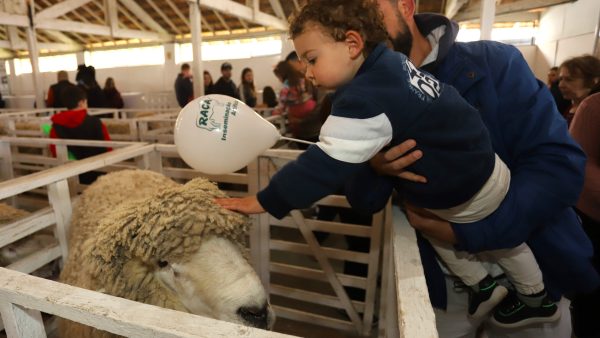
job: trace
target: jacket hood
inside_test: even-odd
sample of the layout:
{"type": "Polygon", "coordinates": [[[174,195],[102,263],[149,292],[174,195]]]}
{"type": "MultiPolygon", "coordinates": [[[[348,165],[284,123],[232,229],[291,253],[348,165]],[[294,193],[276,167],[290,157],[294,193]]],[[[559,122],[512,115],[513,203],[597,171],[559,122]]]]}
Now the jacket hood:
{"type": "Polygon", "coordinates": [[[427,37],[433,30],[441,26],[445,26],[446,28],[444,35],[440,39],[439,44],[438,57],[432,66],[434,67],[441,60],[443,60],[450,50],[455,41],[458,34],[459,28],[458,24],[441,15],[429,13],[417,14],[414,17],[417,27],[423,36],[427,37]]]}
{"type": "Polygon", "coordinates": [[[53,123],[69,128],[74,128],[78,126],[83,122],[85,118],[87,113],[87,109],[80,109],[78,110],[70,110],[61,112],[52,116],[51,119],[53,123]]]}

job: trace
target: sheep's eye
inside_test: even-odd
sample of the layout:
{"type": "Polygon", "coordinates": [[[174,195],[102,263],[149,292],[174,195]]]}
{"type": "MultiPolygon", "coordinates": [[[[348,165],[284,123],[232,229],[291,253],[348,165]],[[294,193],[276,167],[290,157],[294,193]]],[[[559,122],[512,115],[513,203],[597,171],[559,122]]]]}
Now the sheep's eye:
{"type": "Polygon", "coordinates": [[[158,266],[161,268],[163,268],[167,266],[168,266],[169,263],[168,262],[163,260],[159,260],[158,262],[158,266]]]}

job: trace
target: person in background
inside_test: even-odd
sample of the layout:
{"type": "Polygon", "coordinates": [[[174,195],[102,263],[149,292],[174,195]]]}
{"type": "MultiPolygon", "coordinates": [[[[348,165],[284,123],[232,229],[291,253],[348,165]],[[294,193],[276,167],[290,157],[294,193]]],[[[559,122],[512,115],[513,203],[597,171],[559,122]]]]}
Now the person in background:
{"type": "Polygon", "coordinates": [[[559,68],[555,66],[550,69],[547,76],[547,81],[546,85],[550,90],[557,106],[559,113],[563,114],[568,110],[571,104],[569,100],[565,99],[560,91],[559,86],[559,68]]]}
{"type": "MultiPolygon", "coordinates": [[[[569,62],[576,64],[580,62],[590,65],[581,68],[594,72],[591,69],[596,69],[595,73],[589,74],[583,77],[590,79],[594,84],[588,96],[581,101],[576,110],[569,129],[572,136],[580,145],[587,156],[584,185],[576,206],[576,211],[581,218],[583,229],[591,240],[594,248],[593,264],[600,273],[600,83],[600,68],[591,66],[599,63],[596,57],[585,56],[569,62]]],[[[600,287],[592,292],[576,294],[572,299],[571,305],[573,324],[573,330],[576,337],[583,338],[600,337],[600,324],[597,307],[600,302],[600,287]]]]}
{"type": "Polygon", "coordinates": [[[204,87],[204,91],[205,95],[214,94],[214,86],[213,79],[211,75],[208,71],[205,70],[203,73],[204,87]]]}
{"type": "Polygon", "coordinates": [[[55,108],[63,108],[67,106],[63,103],[61,99],[61,93],[65,88],[71,86],[75,85],[69,81],[67,71],[62,70],[57,73],[57,83],[51,85],[48,91],[46,101],[46,106],[50,108],[50,107],[55,108]]]}
{"type": "MultiPolygon", "coordinates": [[[[295,138],[312,142],[317,142],[319,131],[321,126],[319,117],[316,111],[317,103],[313,96],[312,85],[306,83],[304,74],[295,69],[286,61],[280,61],[274,69],[274,73],[283,84],[279,96],[279,103],[273,112],[273,115],[281,114],[287,112],[289,128],[292,135],[295,138]]],[[[297,143],[295,145],[303,150],[309,147],[305,144],[297,143]]]]}
{"type": "Polygon", "coordinates": [[[112,108],[119,108],[119,109],[124,107],[124,103],[120,93],[116,88],[114,80],[112,77],[108,77],[105,82],[105,85],[103,89],[105,97],[107,101],[107,107],[112,108]]]}
{"type": "Polygon", "coordinates": [[[231,78],[232,76],[232,65],[228,62],[224,62],[221,66],[221,73],[222,75],[215,84],[214,91],[215,94],[220,94],[225,95],[239,99],[240,97],[235,84],[231,78]]]}
{"type": "Polygon", "coordinates": [[[175,81],[174,87],[177,100],[180,107],[183,107],[194,98],[192,79],[192,74],[190,65],[186,63],[181,65],[181,71],[178,75],[175,81]]]}
{"type": "Polygon", "coordinates": [[[297,72],[301,73],[305,73],[306,65],[305,65],[300,61],[296,52],[297,51],[292,51],[286,56],[285,61],[294,68],[297,72]]]}
{"type": "Polygon", "coordinates": [[[600,60],[590,55],[589,55],[569,59],[563,62],[560,67],[559,76],[559,88],[564,98],[571,101],[570,108],[562,113],[569,125],[580,103],[591,93],[592,89],[598,85],[598,73],[600,73],[600,60]]]}
{"type": "Polygon", "coordinates": [[[257,103],[257,97],[254,82],[253,73],[252,69],[248,68],[244,68],[242,72],[240,85],[237,90],[240,96],[240,100],[244,102],[251,107],[255,107],[257,103]]]}
{"type": "Polygon", "coordinates": [[[263,88],[262,99],[262,105],[268,108],[275,108],[278,104],[277,98],[276,94],[274,90],[271,86],[266,86],[263,88]]]}
{"type": "MultiPolygon", "coordinates": [[[[104,140],[109,141],[110,137],[105,126],[97,116],[90,116],[87,112],[87,99],[85,91],[81,88],[77,86],[68,86],[62,92],[61,100],[66,104],[67,110],[51,116],[52,126],[49,134],[50,138],[92,140],[104,140]]],[[[100,147],[67,146],[69,152],[73,154],[75,158],[79,160],[100,154],[111,150],[110,148],[100,147]]],[[[102,173],[93,171],[85,173],[79,175],[79,181],[83,184],[92,184],[102,173]]],[[[56,156],[56,151],[55,146],[51,145],[50,149],[53,155],[56,156]]]]}
{"type": "MultiPolygon", "coordinates": [[[[78,73],[80,81],[76,84],[86,92],[87,98],[87,106],[90,108],[103,108],[107,107],[106,99],[104,93],[102,89],[97,82],[96,77],[95,68],[92,66],[88,66],[81,69],[82,70],[78,73]]],[[[110,116],[110,114],[107,114],[106,117],[110,116]]]]}
{"type": "MultiPolygon", "coordinates": [[[[600,278],[590,263],[592,248],[571,206],[575,205],[582,185],[585,157],[579,146],[571,138],[546,86],[535,79],[527,63],[515,47],[492,41],[457,42],[458,25],[444,16],[432,14],[415,14],[415,0],[378,0],[378,5],[384,16],[384,21],[395,50],[404,53],[419,68],[430,72],[440,80],[455,87],[468,102],[477,107],[490,134],[495,152],[506,162],[511,172],[511,184],[505,199],[496,211],[485,219],[476,223],[458,224],[444,221],[417,208],[408,206],[407,216],[410,223],[418,232],[418,242],[431,302],[435,311],[437,329],[440,337],[475,337],[478,330],[483,327],[488,337],[539,338],[571,337],[569,302],[562,295],[597,288],[600,278]],[[422,238],[422,233],[454,245],[458,249],[474,253],[508,247],[526,240],[535,255],[543,274],[551,299],[560,301],[562,316],[558,322],[532,325],[526,328],[500,330],[467,317],[469,293],[455,287],[455,278],[442,269],[430,244],[422,238]]],[[[414,184],[427,181],[411,171],[412,165],[428,155],[415,140],[408,140],[372,158],[371,164],[378,174],[402,178],[414,184]]],[[[508,296],[506,306],[515,305],[516,314],[524,307],[518,298],[508,296]]],[[[489,267],[494,276],[500,277],[494,267],[489,267]]]]}
{"type": "Polygon", "coordinates": [[[0,109],[3,108],[7,107],[6,106],[6,104],[2,97],[2,93],[0,91],[0,109]]]}

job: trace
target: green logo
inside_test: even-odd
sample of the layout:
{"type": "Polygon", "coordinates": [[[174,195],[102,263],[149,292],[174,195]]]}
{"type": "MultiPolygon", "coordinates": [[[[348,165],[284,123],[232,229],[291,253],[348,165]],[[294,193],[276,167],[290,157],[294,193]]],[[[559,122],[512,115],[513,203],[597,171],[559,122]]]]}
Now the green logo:
{"type": "Polygon", "coordinates": [[[196,122],[196,126],[202,129],[208,130],[209,131],[213,131],[220,128],[221,124],[215,121],[213,118],[214,113],[213,108],[212,100],[208,99],[200,102],[199,105],[199,115],[196,122]]]}

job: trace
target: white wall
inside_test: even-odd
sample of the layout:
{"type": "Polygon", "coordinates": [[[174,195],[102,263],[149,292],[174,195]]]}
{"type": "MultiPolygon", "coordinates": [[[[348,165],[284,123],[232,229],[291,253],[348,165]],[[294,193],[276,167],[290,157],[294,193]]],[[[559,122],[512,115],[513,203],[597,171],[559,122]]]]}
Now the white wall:
{"type": "Polygon", "coordinates": [[[600,10],[600,0],[579,0],[575,2],[552,7],[543,13],[540,20],[540,32],[536,43],[539,49],[532,67],[537,76],[545,80],[547,72],[551,66],[558,66],[568,58],[585,54],[592,54],[594,46],[594,35],[598,22],[600,10]]]}
{"type": "MultiPolygon", "coordinates": [[[[96,70],[96,79],[103,88],[106,77],[113,77],[117,87],[122,93],[168,91],[174,90],[174,82],[180,67],[167,60],[165,65],[113,68],[96,70]]],[[[253,69],[255,86],[260,92],[264,86],[272,86],[277,91],[281,84],[273,73],[273,67],[286,56],[289,51],[286,47],[280,55],[233,60],[229,61],[233,67],[232,79],[239,86],[242,69],[246,67],[253,69]]],[[[11,95],[17,96],[34,95],[32,74],[22,74],[18,76],[10,75],[10,87],[11,95]]],[[[215,83],[220,76],[220,65],[226,61],[207,61],[203,62],[204,69],[210,72],[215,83]]],[[[41,73],[44,95],[51,84],[56,83],[56,73],[41,73]]],[[[76,72],[72,70],[69,74],[69,79],[74,82],[76,72]]]]}

